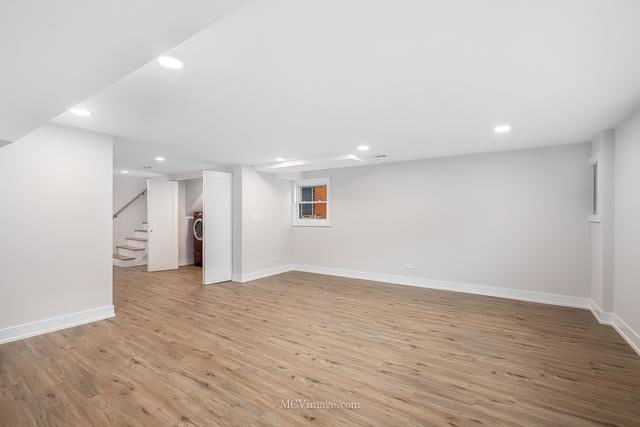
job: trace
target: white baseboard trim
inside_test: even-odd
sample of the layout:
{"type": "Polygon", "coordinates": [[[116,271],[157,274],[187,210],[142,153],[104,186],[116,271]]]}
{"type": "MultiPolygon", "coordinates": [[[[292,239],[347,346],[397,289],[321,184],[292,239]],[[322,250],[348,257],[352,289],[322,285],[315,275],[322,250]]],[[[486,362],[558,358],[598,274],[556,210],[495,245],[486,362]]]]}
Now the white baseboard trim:
{"type": "Polygon", "coordinates": [[[244,283],[262,278],[271,276],[287,272],[292,270],[292,265],[283,265],[279,266],[270,268],[249,273],[237,274],[232,274],[232,281],[242,283],[244,283]]]}
{"type": "Polygon", "coordinates": [[[634,350],[640,356],[640,335],[635,331],[625,322],[617,315],[613,314],[612,325],[619,334],[634,350]]]}
{"type": "Polygon", "coordinates": [[[612,326],[629,344],[636,352],[640,355],[640,335],[615,314],[610,312],[603,312],[597,304],[589,298],[497,287],[427,279],[423,278],[375,273],[308,265],[290,264],[250,273],[233,275],[233,281],[243,283],[262,278],[283,273],[289,271],[296,271],[360,279],[402,285],[474,294],[532,302],[556,305],[590,310],[599,323],[612,326]]]}
{"type": "Polygon", "coordinates": [[[467,293],[549,304],[586,309],[591,308],[591,300],[587,298],[540,292],[497,287],[427,279],[416,277],[392,275],[380,273],[374,273],[327,267],[295,264],[290,264],[244,274],[233,274],[232,281],[242,283],[290,271],[297,271],[367,280],[395,284],[467,293]]]}
{"type": "Polygon", "coordinates": [[[152,272],[156,271],[173,270],[177,269],[180,266],[175,263],[176,262],[170,261],[158,261],[160,262],[151,263],[147,262],[146,266],[147,264],[148,271],[152,271],[152,272]]]}
{"type": "Polygon", "coordinates": [[[599,323],[607,325],[613,325],[613,318],[614,314],[610,312],[603,312],[600,308],[595,301],[591,300],[591,304],[590,309],[592,313],[599,323]]]}
{"type": "Polygon", "coordinates": [[[293,265],[291,270],[361,279],[403,285],[467,293],[511,299],[586,309],[591,307],[591,300],[587,298],[540,292],[473,284],[469,284],[428,279],[417,277],[404,276],[365,272],[351,270],[305,265],[293,265]]]}
{"type": "Polygon", "coordinates": [[[101,307],[50,318],[0,329],[0,344],[14,341],[67,328],[113,317],[115,316],[114,305],[109,305],[101,307]]]}
{"type": "Polygon", "coordinates": [[[180,259],[179,262],[179,266],[190,265],[194,264],[194,259],[192,258],[187,258],[183,259],[180,259]]]}

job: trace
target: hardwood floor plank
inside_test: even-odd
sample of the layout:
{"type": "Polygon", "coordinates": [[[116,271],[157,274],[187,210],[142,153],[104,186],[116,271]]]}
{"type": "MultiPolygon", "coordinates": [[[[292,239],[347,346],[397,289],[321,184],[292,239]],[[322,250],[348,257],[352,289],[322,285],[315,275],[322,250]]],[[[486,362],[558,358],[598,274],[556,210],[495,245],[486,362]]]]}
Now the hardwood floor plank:
{"type": "Polygon", "coordinates": [[[201,287],[201,269],[190,266],[177,271],[148,273],[142,268],[114,268],[116,318],[0,346],[0,425],[149,425],[418,425],[565,426],[640,425],[640,359],[612,328],[598,324],[588,311],[519,301],[295,272],[286,273],[243,284],[232,283],[201,287]],[[343,402],[357,404],[357,408],[316,409],[305,407],[306,402],[343,402]],[[287,400],[303,407],[285,408],[287,400]]]}

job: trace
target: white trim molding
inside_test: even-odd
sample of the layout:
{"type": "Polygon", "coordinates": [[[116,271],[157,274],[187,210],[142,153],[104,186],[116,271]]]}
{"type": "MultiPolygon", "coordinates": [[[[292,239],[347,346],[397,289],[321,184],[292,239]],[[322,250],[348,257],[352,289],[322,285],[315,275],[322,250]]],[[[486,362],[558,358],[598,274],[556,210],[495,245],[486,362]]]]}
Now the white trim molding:
{"type": "MultiPolygon", "coordinates": [[[[326,227],[331,227],[331,183],[330,178],[314,178],[312,179],[304,179],[293,182],[292,195],[292,226],[303,226],[326,227]],[[321,219],[299,218],[299,205],[304,202],[300,202],[301,194],[301,188],[311,186],[326,186],[326,200],[318,203],[326,203],[326,219],[321,219]]],[[[312,204],[316,202],[308,202],[312,204]]]]}
{"type": "Polygon", "coordinates": [[[381,273],[374,273],[327,267],[295,264],[291,264],[243,274],[233,274],[233,281],[242,283],[290,271],[296,271],[350,278],[366,280],[401,285],[459,292],[533,302],[585,309],[592,309],[592,302],[589,298],[564,295],[482,285],[428,279],[417,277],[393,275],[381,273]]]}
{"type": "Polygon", "coordinates": [[[284,265],[270,268],[249,273],[237,274],[232,274],[232,281],[240,283],[244,283],[248,282],[262,278],[271,276],[287,272],[292,270],[292,265],[284,265]]]}
{"type": "Polygon", "coordinates": [[[250,273],[233,275],[234,282],[244,283],[258,279],[291,271],[296,271],[350,278],[402,285],[466,293],[539,303],[584,309],[589,309],[600,324],[612,326],[635,351],[640,355],[640,335],[614,313],[608,312],[603,312],[597,304],[589,298],[564,295],[482,285],[428,279],[415,277],[366,272],[335,268],[306,265],[290,264],[250,273]]]}
{"type": "Polygon", "coordinates": [[[194,259],[192,258],[184,258],[179,260],[179,266],[191,265],[194,264],[194,259]]]}
{"type": "Polygon", "coordinates": [[[640,356],[640,335],[635,331],[625,322],[617,315],[613,314],[612,325],[619,334],[633,349],[640,356]]]}
{"type": "Polygon", "coordinates": [[[590,309],[595,318],[597,319],[600,324],[613,325],[613,321],[614,313],[608,312],[603,312],[600,308],[595,301],[591,300],[590,309]]]}
{"type": "Polygon", "coordinates": [[[0,344],[15,341],[34,336],[89,323],[114,317],[115,313],[113,304],[105,306],[78,312],[72,313],[50,318],[0,329],[0,344]]]}
{"type": "Polygon", "coordinates": [[[306,272],[337,276],[404,285],[466,293],[548,304],[587,309],[591,307],[591,302],[589,298],[515,289],[473,284],[428,279],[417,277],[394,275],[379,273],[374,273],[334,268],[303,265],[294,265],[292,270],[306,272]]]}

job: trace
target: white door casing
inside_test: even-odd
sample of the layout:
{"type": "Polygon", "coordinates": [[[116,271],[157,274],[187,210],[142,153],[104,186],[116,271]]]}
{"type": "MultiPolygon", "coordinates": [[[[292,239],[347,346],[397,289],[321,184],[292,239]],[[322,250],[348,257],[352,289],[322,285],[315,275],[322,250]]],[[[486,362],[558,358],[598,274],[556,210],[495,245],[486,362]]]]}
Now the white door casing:
{"type": "Polygon", "coordinates": [[[203,284],[209,284],[230,281],[232,276],[232,174],[224,172],[203,171],[203,284]]]}

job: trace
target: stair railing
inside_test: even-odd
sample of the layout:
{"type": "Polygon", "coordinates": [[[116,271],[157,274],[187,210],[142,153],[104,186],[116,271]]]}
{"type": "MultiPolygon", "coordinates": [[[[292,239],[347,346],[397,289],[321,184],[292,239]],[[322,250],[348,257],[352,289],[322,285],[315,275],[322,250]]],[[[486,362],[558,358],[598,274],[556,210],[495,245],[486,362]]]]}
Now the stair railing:
{"type": "Polygon", "coordinates": [[[115,213],[113,215],[113,219],[116,219],[119,214],[123,211],[130,205],[139,198],[146,194],[146,189],[144,190],[133,198],[120,209],[115,213]]]}

